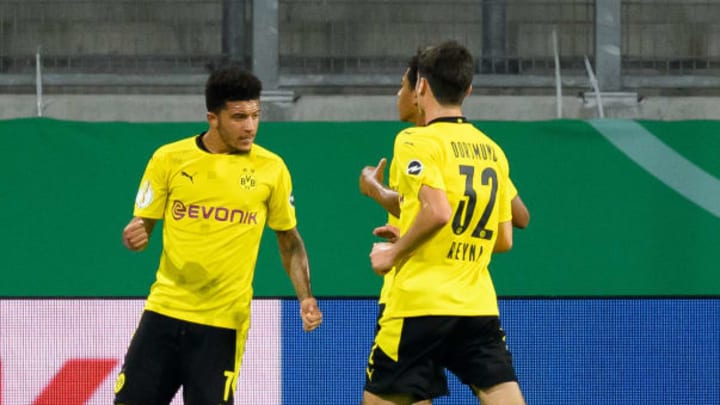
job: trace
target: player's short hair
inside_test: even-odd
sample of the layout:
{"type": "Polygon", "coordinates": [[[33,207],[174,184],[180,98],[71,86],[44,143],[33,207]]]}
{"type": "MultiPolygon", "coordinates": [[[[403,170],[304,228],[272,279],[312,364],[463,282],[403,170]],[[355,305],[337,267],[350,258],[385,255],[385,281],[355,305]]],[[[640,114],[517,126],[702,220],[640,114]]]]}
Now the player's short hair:
{"type": "Polygon", "coordinates": [[[418,50],[415,55],[414,55],[408,60],[407,67],[407,80],[409,84],[411,89],[414,89],[417,83],[418,67],[418,63],[421,50],[418,50]]]}
{"type": "Polygon", "coordinates": [[[250,72],[238,66],[228,66],[214,70],[210,75],[206,83],[205,92],[206,107],[207,111],[216,113],[225,107],[226,102],[231,101],[242,101],[259,100],[262,89],[262,84],[260,80],[250,72]]]}
{"type": "Polygon", "coordinates": [[[442,104],[458,105],[462,103],[467,90],[471,86],[474,73],[474,59],[467,48],[455,41],[447,41],[437,45],[433,46],[424,50],[419,57],[418,66],[419,77],[424,77],[428,82],[436,99],[442,104]]]}

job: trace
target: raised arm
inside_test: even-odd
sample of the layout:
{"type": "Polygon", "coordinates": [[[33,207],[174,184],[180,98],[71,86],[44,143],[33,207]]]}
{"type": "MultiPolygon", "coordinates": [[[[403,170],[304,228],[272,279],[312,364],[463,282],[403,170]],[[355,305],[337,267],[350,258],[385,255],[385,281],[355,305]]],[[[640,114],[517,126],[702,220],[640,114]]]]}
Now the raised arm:
{"type": "Polygon", "coordinates": [[[302,238],[296,228],[284,231],[276,231],[276,234],[283,266],[290,279],[301,306],[300,312],[303,323],[303,327],[305,331],[311,331],[317,328],[322,322],[322,314],[311,291],[308,258],[302,238]]]}
{"type": "Polygon", "coordinates": [[[382,157],[377,166],[366,166],[362,169],[359,181],[360,192],[376,201],[381,206],[389,213],[398,218],[400,214],[400,208],[399,204],[398,193],[384,185],[384,170],[387,163],[386,159],[382,157]]]}

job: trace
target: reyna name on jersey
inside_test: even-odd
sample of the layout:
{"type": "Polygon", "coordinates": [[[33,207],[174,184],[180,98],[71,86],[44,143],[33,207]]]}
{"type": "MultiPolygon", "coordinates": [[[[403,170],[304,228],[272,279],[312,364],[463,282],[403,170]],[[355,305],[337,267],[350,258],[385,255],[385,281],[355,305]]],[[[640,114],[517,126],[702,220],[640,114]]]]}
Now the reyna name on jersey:
{"type": "Polygon", "coordinates": [[[446,256],[448,259],[472,262],[479,260],[482,256],[484,250],[483,247],[472,243],[463,242],[459,242],[453,241],[449,247],[448,252],[446,256]]]}

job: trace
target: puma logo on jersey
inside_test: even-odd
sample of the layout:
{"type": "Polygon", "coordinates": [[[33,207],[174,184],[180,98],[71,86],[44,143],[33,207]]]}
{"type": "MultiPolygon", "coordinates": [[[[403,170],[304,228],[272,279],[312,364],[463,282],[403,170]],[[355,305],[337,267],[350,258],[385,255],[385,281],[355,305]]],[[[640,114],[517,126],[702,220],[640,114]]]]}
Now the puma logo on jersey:
{"type": "Polygon", "coordinates": [[[193,176],[189,175],[187,172],[183,171],[181,172],[181,176],[187,177],[191,182],[192,183],[194,184],[193,176]]]}

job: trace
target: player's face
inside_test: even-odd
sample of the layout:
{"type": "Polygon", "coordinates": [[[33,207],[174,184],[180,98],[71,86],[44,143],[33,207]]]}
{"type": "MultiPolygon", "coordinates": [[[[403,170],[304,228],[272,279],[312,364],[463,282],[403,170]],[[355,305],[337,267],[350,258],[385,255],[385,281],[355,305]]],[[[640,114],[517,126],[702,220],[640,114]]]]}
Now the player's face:
{"type": "Polygon", "coordinates": [[[397,93],[397,106],[399,118],[402,121],[407,122],[416,123],[418,113],[416,95],[415,89],[410,86],[407,76],[408,72],[407,71],[403,74],[401,86],[397,93]]]}
{"type": "Polygon", "coordinates": [[[217,130],[220,138],[227,148],[229,153],[246,153],[250,151],[258,129],[260,117],[260,104],[259,100],[252,100],[248,101],[230,101],[226,102],[225,107],[219,113],[216,120],[217,130]]]}

